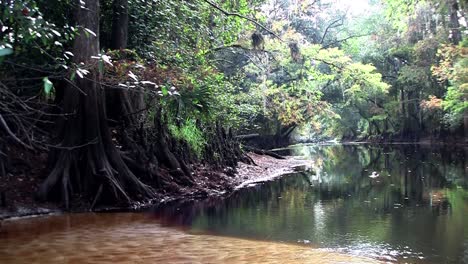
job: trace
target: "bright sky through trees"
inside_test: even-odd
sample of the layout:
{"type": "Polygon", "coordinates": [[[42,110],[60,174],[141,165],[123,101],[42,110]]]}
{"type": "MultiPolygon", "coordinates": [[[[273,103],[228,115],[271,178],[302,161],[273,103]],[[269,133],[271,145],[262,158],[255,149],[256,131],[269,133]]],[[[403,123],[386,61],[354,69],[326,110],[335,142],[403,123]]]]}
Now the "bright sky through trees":
{"type": "Polygon", "coordinates": [[[341,9],[345,11],[349,11],[351,15],[355,16],[358,15],[362,14],[369,10],[369,5],[368,0],[337,0],[338,4],[336,5],[341,9]]]}

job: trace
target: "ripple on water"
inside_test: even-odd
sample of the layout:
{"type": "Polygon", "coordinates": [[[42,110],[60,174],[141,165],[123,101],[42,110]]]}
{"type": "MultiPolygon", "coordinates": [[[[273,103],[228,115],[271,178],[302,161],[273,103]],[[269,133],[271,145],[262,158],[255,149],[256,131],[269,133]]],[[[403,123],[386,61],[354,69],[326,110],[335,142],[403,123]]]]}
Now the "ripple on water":
{"type": "Polygon", "coordinates": [[[5,222],[0,232],[0,263],[108,263],[112,262],[127,263],[302,263],[380,263],[368,258],[357,257],[328,250],[314,249],[299,245],[260,241],[208,235],[193,235],[180,230],[161,226],[154,220],[143,214],[129,213],[117,214],[81,214],[57,216],[11,221],[5,222]]]}

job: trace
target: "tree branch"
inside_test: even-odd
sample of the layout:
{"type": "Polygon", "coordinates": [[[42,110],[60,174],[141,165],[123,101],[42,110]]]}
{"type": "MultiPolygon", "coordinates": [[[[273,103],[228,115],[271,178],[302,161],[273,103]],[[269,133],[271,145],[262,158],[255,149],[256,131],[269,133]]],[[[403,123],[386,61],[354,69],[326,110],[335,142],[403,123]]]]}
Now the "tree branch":
{"type": "Polygon", "coordinates": [[[313,60],[321,62],[326,64],[330,66],[332,66],[340,70],[343,70],[344,68],[344,66],[336,64],[332,62],[329,62],[325,60],[316,58],[312,58],[313,60]]]}
{"type": "Polygon", "coordinates": [[[235,16],[249,21],[253,23],[266,31],[278,39],[282,42],[284,42],[278,35],[254,19],[247,17],[238,13],[235,13],[227,11],[223,9],[216,4],[209,0],[202,0],[222,13],[227,16],[235,16]]]}
{"type": "Polygon", "coordinates": [[[342,19],[344,18],[339,18],[328,25],[321,39],[320,44],[323,44],[323,42],[325,38],[328,33],[329,29],[343,25],[342,19]],[[341,20],[341,22],[342,23],[334,25],[336,24],[334,23],[340,22],[341,20]]]}
{"type": "Polygon", "coordinates": [[[328,48],[333,45],[338,43],[346,41],[353,38],[357,38],[372,35],[370,34],[363,34],[359,35],[352,35],[342,39],[334,41],[328,44],[323,46],[322,49],[324,49],[328,48]]]}
{"type": "Polygon", "coordinates": [[[25,143],[20,139],[12,132],[4,119],[0,113],[0,124],[4,129],[10,137],[12,137],[14,140],[15,141],[26,148],[32,150],[33,148],[25,143]]]}
{"type": "Polygon", "coordinates": [[[234,45],[222,46],[216,47],[210,50],[209,50],[204,54],[207,54],[217,51],[225,49],[233,48],[237,48],[248,51],[252,51],[252,50],[239,44],[232,44],[234,45]]]}

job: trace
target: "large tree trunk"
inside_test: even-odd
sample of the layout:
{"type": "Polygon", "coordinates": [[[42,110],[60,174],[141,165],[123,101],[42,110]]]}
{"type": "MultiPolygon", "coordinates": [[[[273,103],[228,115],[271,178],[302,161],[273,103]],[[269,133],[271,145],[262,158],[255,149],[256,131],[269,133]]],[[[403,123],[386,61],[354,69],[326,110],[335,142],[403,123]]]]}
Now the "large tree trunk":
{"type": "Polygon", "coordinates": [[[112,28],[111,45],[110,45],[112,49],[126,49],[128,40],[128,23],[129,19],[128,14],[128,4],[127,0],[113,0],[113,15],[112,28]]]}
{"type": "Polygon", "coordinates": [[[450,20],[449,24],[451,33],[451,42],[456,45],[458,45],[462,38],[460,27],[459,19],[458,16],[459,6],[457,0],[448,0],[448,5],[450,20]]]}
{"type": "MultiPolygon", "coordinates": [[[[160,122],[161,116],[161,112],[155,116],[156,121],[155,126],[159,133],[159,137],[156,141],[154,148],[154,153],[142,153],[140,149],[140,156],[144,156],[143,160],[137,160],[137,162],[142,162],[154,158],[149,156],[156,155],[158,161],[165,165],[171,170],[171,174],[177,176],[176,181],[185,185],[193,185],[193,180],[190,168],[170,150],[166,137],[167,135],[165,130],[160,122]]],[[[122,120],[128,131],[140,127],[138,115],[134,114],[139,112],[145,108],[144,99],[144,91],[140,88],[131,91],[118,89],[108,92],[112,101],[108,103],[109,107],[121,106],[114,112],[113,118],[122,120]]],[[[128,33],[128,0],[113,0],[113,13],[111,48],[115,49],[124,49],[127,47],[128,33]]]]}
{"type": "Polygon", "coordinates": [[[89,72],[84,78],[77,78],[73,85],[67,86],[64,91],[63,107],[65,115],[63,119],[59,120],[58,137],[61,141],[61,146],[53,156],[55,164],[52,171],[39,190],[39,196],[45,199],[54,194],[61,194],[66,207],[69,207],[70,196],[75,192],[94,195],[96,193],[104,195],[114,194],[116,198],[125,198],[126,200],[148,198],[153,194],[150,188],[140,182],[124,163],[117,149],[114,145],[107,123],[103,90],[99,84],[100,78],[95,62],[91,57],[99,54],[99,0],[86,0],[85,7],[80,9],[81,3],[76,0],[76,22],[79,33],[74,42],[73,53],[75,54],[74,61],[78,66],[82,62],[89,72]],[[93,31],[96,35],[85,33],[85,29],[93,31]]]}
{"type": "MultiPolygon", "coordinates": [[[[137,90],[130,91],[119,89],[109,91],[109,98],[111,99],[109,106],[113,109],[117,104],[119,107],[110,112],[113,119],[121,119],[128,125],[137,125],[138,121],[138,117],[136,113],[145,108],[144,101],[144,94],[142,89],[138,88],[137,90]]],[[[128,10],[128,0],[113,0],[113,7],[112,34],[110,47],[115,50],[127,49],[128,37],[128,25],[129,21],[128,10]]]]}

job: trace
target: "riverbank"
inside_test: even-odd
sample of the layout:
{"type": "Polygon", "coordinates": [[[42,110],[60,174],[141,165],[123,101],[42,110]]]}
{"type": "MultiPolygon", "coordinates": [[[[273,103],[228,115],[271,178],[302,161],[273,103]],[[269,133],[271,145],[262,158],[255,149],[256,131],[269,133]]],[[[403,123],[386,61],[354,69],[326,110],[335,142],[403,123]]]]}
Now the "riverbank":
{"type": "MultiPolygon", "coordinates": [[[[97,207],[90,210],[91,204],[87,201],[81,201],[79,197],[75,197],[73,207],[69,210],[70,212],[107,211],[124,211],[135,210],[171,201],[180,200],[192,200],[201,199],[212,196],[222,196],[227,195],[238,189],[252,185],[256,183],[271,180],[291,172],[308,165],[308,161],[298,159],[294,157],[288,157],[285,159],[278,159],[265,155],[261,155],[249,153],[250,158],[255,162],[255,165],[251,165],[240,162],[238,164],[237,171],[233,176],[229,176],[234,169],[232,168],[227,168],[222,172],[214,170],[208,166],[200,165],[194,166],[194,171],[195,185],[191,187],[178,188],[177,186],[165,189],[157,190],[157,197],[150,201],[134,203],[128,206],[122,207],[111,206],[97,207]]],[[[0,188],[5,194],[6,207],[0,209],[0,220],[17,217],[51,214],[58,214],[64,212],[60,205],[49,202],[46,203],[37,201],[34,196],[38,187],[43,179],[36,175],[44,171],[39,168],[35,171],[31,171],[27,178],[25,172],[17,176],[9,175],[0,182],[0,188]]]]}

